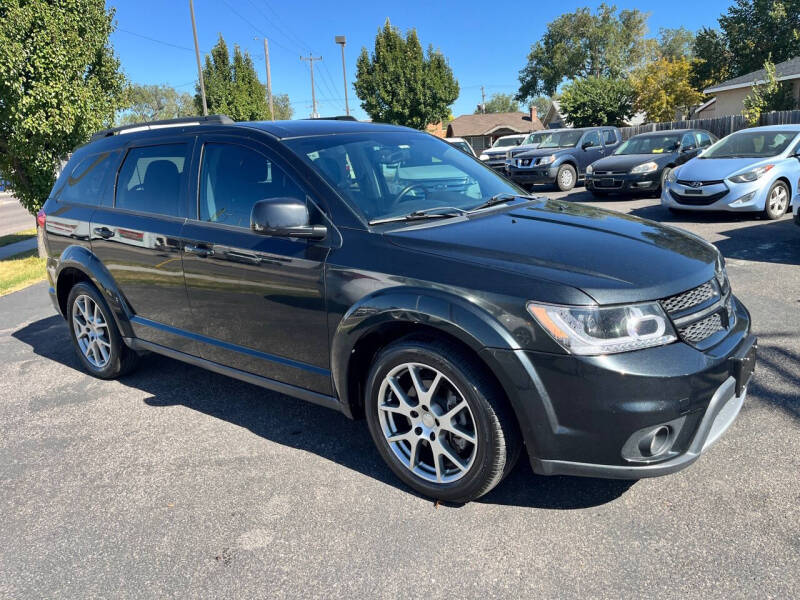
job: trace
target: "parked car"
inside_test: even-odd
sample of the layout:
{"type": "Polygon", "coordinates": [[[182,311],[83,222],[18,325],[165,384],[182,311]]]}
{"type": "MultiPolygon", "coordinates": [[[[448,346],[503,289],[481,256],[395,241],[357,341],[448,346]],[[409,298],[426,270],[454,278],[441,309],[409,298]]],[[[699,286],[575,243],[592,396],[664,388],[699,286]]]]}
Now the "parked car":
{"type": "Polygon", "coordinates": [[[529,134],[522,141],[518,146],[510,148],[506,153],[506,165],[510,164],[516,156],[537,148],[547,134],[547,131],[536,131],[529,134]]]}
{"type": "Polygon", "coordinates": [[[795,195],[792,204],[792,208],[793,218],[796,225],[800,226],[800,190],[795,195]]]}
{"type": "Polygon", "coordinates": [[[561,191],[571,190],[584,175],[587,167],[597,160],[613,152],[621,142],[622,137],[618,127],[593,127],[591,128],[549,130],[537,149],[521,154],[507,164],[506,172],[513,181],[522,185],[543,184],[556,184],[561,191]]]}
{"type": "Polygon", "coordinates": [[[623,142],[611,155],[601,159],[588,166],[586,170],[585,187],[597,198],[613,193],[638,193],[645,192],[654,193],[658,197],[661,191],[663,182],[671,170],[698,155],[700,151],[718,140],[714,135],[704,130],[694,129],[683,129],[639,134],[623,142]]]}
{"type": "Polygon", "coordinates": [[[469,142],[462,138],[456,137],[451,137],[449,138],[444,138],[446,142],[450,143],[450,144],[468,154],[476,158],[476,154],[469,142]]]}
{"type": "MultiPolygon", "coordinates": [[[[524,446],[536,473],[635,478],[668,474],[688,466],[730,426],[742,406],[756,355],[748,311],[731,291],[721,254],[706,241],[654,222],[561,201],[526,196],[513,183],[439,139],[411,129],[379,124],[325,120],[235,123],[222,116],[169,121],[102,131],[76,150],[36,220],[43,233],[50,297],[66,321],[80,365],[93,376],[111,380],[133,369],[139,352],[149,351],[328,407],[352,418],[363,417],[382,458],[402,481],[426,496],[464,502],[489,492],[511,469],[524,446]],[[470,184],[451,189],[440,182],[458,178],[470,184]]],[[[280,411],[265,398],[264,410],[280,411]]]]}
{"type": "Polygon", "coordinates": [[[497,171],[504,172],[505,168],[505,161],[506,153],[510,147],[519,146],[525,139],[528,134],[513,134],[498,138],[490,148],[483,150],[479,157],[486,164],[497,171]]]}
{"type": "Polygon", "coordinates": [[[800,179],[800,125],[782,125],[745,129],[729,135],[708,148],[700,155],[672,171],[667,178],[661,196],[662,205],[674,212],[689,211],[724,211],[758,213],[769,219],[776,219],[785,214],[800,179]]]}

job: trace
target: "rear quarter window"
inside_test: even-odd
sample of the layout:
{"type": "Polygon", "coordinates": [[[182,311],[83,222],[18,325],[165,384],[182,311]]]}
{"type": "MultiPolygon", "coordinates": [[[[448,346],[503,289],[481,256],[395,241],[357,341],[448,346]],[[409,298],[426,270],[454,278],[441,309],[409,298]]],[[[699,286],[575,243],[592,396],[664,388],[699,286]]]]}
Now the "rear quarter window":
{"type": "Polygon", "coordinates": [[[182,143],[130,148],[119,172],[116,189],[115,207],[135,211],[167,216],[184,216],[185,211],[184,192],[186,181],[186,171],[189,166],[189,144],[182,143]]]}
{"type": "Polygon", "coordinates": [[[110,184],[112,180],[119,153],[115,151],[100,153],[90,154],[68,165],[60,178],[53,196],[59,202],[94,205],[96,206],[104,202],[104,196],[110,195],[110,184]]]}

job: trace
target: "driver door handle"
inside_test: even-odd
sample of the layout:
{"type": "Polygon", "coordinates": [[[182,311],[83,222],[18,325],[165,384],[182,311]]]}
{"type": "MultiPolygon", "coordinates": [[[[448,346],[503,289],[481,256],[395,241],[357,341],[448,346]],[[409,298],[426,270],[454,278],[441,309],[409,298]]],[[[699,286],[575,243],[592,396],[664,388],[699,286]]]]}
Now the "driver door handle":
{"type": "Polygon", "coordinates": [[[208,247],[204,246],[200,246],[192,244],[186,244],[184,247],[184,252],[195,255],[199,257],[204,258],[214,255],[214,250],[208,247]]]}

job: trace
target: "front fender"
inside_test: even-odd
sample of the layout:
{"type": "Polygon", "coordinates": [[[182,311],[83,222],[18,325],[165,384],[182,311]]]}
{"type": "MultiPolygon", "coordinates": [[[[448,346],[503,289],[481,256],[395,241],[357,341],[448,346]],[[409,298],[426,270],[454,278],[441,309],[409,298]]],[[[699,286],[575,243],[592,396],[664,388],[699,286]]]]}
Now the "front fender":
{"type": "Polygon", "coordinates": [[[129,320],[131,312],[128,304],[112,276],[103,264],[88,248],[76,245],[66,247],[60,256],[53,277],[57,295],[60,291],[59,287],[61,275],[69,269],[75,269],[87,277],[103,295],[111,310],[116,323],[123,337],[133,337],[133,332],[129,320]]]}

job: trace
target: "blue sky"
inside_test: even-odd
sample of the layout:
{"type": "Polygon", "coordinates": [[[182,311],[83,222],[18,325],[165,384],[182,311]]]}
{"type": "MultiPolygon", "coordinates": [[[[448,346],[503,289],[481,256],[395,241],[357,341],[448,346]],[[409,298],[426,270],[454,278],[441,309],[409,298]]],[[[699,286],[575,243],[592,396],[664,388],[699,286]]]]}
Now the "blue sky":
{"type": "MultiPolygon", "coordinates": [[[[480,85],[486,86],[487,97],[495,92],[512,93],[518,89],[518,71],[524,66],[530,45],[541,37],[549,21],[580,6],[597,6],[599,2],[530,2],[531,10],[525,10],[526,2],[492,3],[485,0],[373,2],[303,0],[292,2],[273,0],[194,0],[200,49],[209,52],[220,32],[230,46],[237,44],[251,53],[262,81],[266,81],[262,37],[269,37],[273,92],[289,94],[297,118],[309,116],[312,108],[308,63],[298,60],[301,53],[324,57],[321,65],[314,63],[319,111],[322,115],[344,114],[344,100],[340,48],[334,42],[334,35],[347,36],[346,54],[351,112],[359,118],[366,117],[352,88],[356,59],[362,46],[372,48],[376,32],[387,17],[403,31],[415,27],[424,46],[431,43],[447,56],[462,91],[452,110],[455,115],[473,112],[480,99],[480,85]]],[[[192,94],[197,77],[188,0],[108,0],[107,5],[116,9],[117,30],[111,38],[128,79],[138,83],[167,83],[192,94]],[[139,36],[144,36],[170,44],[158,43],[139,36]]],[[[638,8],[651,14],[647,25],[654,36],[660,27],[685,27],[695,30],[704,26],[717,27],[717,17],[724,12],[733,0],[674,0],[670,2],[616,1],[618,8],[638,8]]]]}

